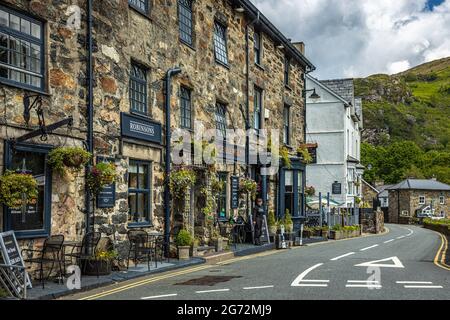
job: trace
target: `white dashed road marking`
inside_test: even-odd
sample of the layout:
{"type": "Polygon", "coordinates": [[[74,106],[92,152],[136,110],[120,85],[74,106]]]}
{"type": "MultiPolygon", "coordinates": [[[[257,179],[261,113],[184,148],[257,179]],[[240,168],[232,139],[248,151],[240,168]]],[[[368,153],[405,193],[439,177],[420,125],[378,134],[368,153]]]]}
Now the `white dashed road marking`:
{"type": "Polygon", "coordinates": [[[210,290],[200,291],[196,291],[197,294],[208,293],[224,292],[227,292],[231,290],[229,289],[219,289],[215,290],[210,290]]]}
{"type": "Polygon", "coordinates": [[[377,284],[348,284],[347,283],[346,288],[366,288],[381,289],[382,287],[381,285],[377,284]]]}
{"type": "Polygon", "coordinates": [[[410,285],[415,284],[433,284],[432,282],[422,281],[396,281],[397,284],[412,284],[410,285]]]}
{"type": "Polygon", "coordinates": [[[355,254],[355,252],[351,252],[346,254],[330,259],[332,261],[336,261],[342,258],[355,254]]]}
{"type": "Polygon", "coordinates": [[[420,286],[410,285],[405,285],[404,288],[413,289],[443,289],[443,287],[442,286],[438,286],[428,285],[429,286],[424,285],[420,286]]]}
{"type": "Polygon", "coordinates": [[[397,284],[404,284],[404,288],[411,289],[442,289],[443,287],[444,286],[434,285],[433,286],[433,282],[425,281],[396,281],[397,284]]]}
{"type": "Polygon", "coordinates": [[[401,236],[397,237],[397,239],[402,239],[406,237],[407,236],[401,236]]]}
{"type": "Polygon", "coordinates": [[[261,289],[274,288],[274,286],[273,285],[269,285],[267,286],[251,287],[245,287],[242,289],[247,290],[256,290],[261,289]]]}
{"type": "Polygon", "coordinates": [[[173,297],[178,295],[176,294],[167,294],[165,295],[154,296],[148,297],[142,297],[141,300],[146,300],[155,299],[169,297],[173,297]]]}
{"type": "Polygon", "coordinates": [[[395,241],[395,239],[392,239],[384,242],[385,244],[388,243],[395,241]]]}
{"type": "Polygon", "coordinates": [[[362,251],[367,251],[367,250],[380,246],[377,244],[375,245],[361,249],[359,250],[362,251]]]}

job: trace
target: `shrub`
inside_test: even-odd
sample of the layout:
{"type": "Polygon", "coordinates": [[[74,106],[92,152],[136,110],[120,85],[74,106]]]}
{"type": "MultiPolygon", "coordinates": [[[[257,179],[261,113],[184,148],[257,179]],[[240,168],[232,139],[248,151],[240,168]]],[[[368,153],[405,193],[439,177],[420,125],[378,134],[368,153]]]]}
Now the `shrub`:
{"type": "Polygon", "coordinates": [[[331,230],[336,231],[342,231],[343,229],[341,225],[339,224],[334,225],[331,229],[331,230]]]}
{"type": "Polygon", "coordinates": [[[87,164],[90,160],[92,158],[92,154],[80,147],[61,147],[53,149],[48,156],[48,161],[49,165],[61,175],[65,174],[65,169],[69,168],[77,172],[81,171],[87,164]]]}
{"type": "Polygon", "coordinates": [[[252,180],[247,178],[242,178],[244,179],[240,179],[239,191],[241,194],[245,194],[249,193],[251,194],[251,198],[254,199],[256,198],[257,187],[257,183],[256,182],[252,180]]]}
{"type": "Polygon", "coordinates": [[[191,234],[186,230],[180,230],[180,231],[176,237],[175,242],[178,247],[189,246],[191,246],[193,242],[193,240],[191,234]]]}
{"type": "Polygon", "coordinates": [[[196,181],[196,176],[194,170],[185,169],[181,169],[171,173],[170,176],[169,186],[173,196],[178,199],[182,198],[185,194],[188,188],[193,186],[196,181]]]}
{"type": "Polygon", "coordinates": [[[23,204],[23,195],[25,195],[27,204],[35,204],[38,196],[38,184],[35,178],[30,174],[16,173],[12,171],[7,171],[4,175],[0,177],[0,203],[14,209],[20,208],[23,204]]]}
{"type": "Polygon", "coordinates": [[[270,210],[268,213],[268,218],[267,220],[268,226],[275,226],[276,224],[275,214],[273,210],[270,210]]]}

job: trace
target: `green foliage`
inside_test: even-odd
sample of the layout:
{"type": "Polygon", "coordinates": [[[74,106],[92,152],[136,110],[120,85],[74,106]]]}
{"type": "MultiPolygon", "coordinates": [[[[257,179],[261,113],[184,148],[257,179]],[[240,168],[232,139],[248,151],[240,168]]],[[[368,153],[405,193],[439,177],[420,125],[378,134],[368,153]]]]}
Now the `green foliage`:
{"type": "Polygon", "coordinates": [[[276,221],[275,214],[273,210],[269,210],[268,214],[267,223],[270,228],[270,226],[274,226],[276,225],[276,221]]]}
{"type": "Polygon", "coordinates": [[[348,231],[356,231],[360,230],[360,226],[359,225],[355,225],[353,226],[346,226],[341,229],[341,230],[348,231]]]}
{"type": "Polygon", "coordinates": [[[77,172],[81,171],[88,163],[93,155],[82,148],[78,147],[60,147],[52,150],[48,155],[48,164],[61,175],[64,175],[66,168],[69,168],[74,171],[77,172]]]}
{"type": "Polygon", "coordinates": [[[225,187],[225,182],[220,180],[216,178],[218,177],[214,177],[211,182],[211,190],[214,195],[218,195],[219,194],[223,191],[225,187]]]}
{"type": "Polygon", "coordinates": [[[289,154],[289,149],[288,151],[287,147],[281,147],[279,153],[280,158],[281,156],[282,165],[287,168],[290,169],[292,167],[289,154]]]}
{"type": "Polygon", "coordinates": [[[118,252],[115,250],[111,250],[109,251],[102,251],[96,252],[96,259],[98,260],[107,261],[111,261],[115,259],[119,256],[118,252]]]}
{"type": "Polygon", "coordinates": [[[334,231],[339,231],[343,230],[343,229],[342,225],[338,224],[335,225],[330,229],[334,231]]]}
{"type": "Polygon", "coordinates": [[[97,196],[100,191],[106,186],[115,182],[117,178],[116,168],[115,164],[107,162],[100,162],[93,166],[90,170],[87,175],[86,181],[89,189],[92,195],[97,196]]]}
{"type": "Polygon", "coordinates": [[[193,242],[192,236],[191,235],[188,231],[183,229],[184,230],[180,230],[180,231],[176,237],[175,242],[178,247],[187,246],[191,246],[193,242]]]}
{"type": "Polygon", "coordinates": [[[38,196],[38,184],[36,180],[32,175],[28,174],[17,173],[10,171],[6,171],[6,173],[0,177],[0,202],[10,208],[17,209],[23,205],[24,197],[25,196],[27,204],[35,204],[38,196]]]}
{"type": "Polygon", "coordinates": [[[425,224],[434,225],[441,225],[450,227],[450,219],[444,219],[436,220],[428,218],[427,218],[423,220],[424,225],[425,224]]]}
{"type": "Polygon", "coordinates": [[[304,146],[300,146],[297,150],[297,152],[301,157],[303,161],[305,164],[309,164],[312,163],[313,159],[308,149],[304,146]]]}
{"type": "Polygon", "coordinates": [[[0,287],[0,299],[9,297],[9,295],[7,291],[0,287]]]}
{"type": "Polygon", "coordinates": [[[286,209],[284,219],[283,217],[282,222],[285,227],[287,232],[292,232],[293,228],[293,223],[292,216],[289,209],[286,209]]]}
{"type": "Polygon", "coordinates": [[[189,169],[182,169],[171,172],[169,178],[169,185],[172,195],[176,199],[181,199],[185,196],[187,189],[195,185],[196,181],[196,175],[194,171],[189,169]]]}

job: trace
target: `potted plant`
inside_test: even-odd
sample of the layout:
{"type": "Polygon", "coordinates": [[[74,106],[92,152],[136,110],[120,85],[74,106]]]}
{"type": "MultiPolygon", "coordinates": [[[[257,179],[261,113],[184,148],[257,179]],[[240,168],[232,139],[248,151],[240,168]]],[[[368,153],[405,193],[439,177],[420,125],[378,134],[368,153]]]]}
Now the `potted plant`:
{"type": "Polygon", "coordinates": [[[105,162],[99,162],[89,170],[86,180],[90,191],[92,195],[96,196],[104,187],[115,182],[117,177],[116,167],[113,163],[105,162]]]}
{"type": "Polygon", "coordinates": [[[328,238],[329,228],[328,226],[323,226],[321,229],[321,236],[324,238],[328,238]]]}
{"type": "Polygon", "coordinates": [[[10,208],[15,209],[20,209],[23,205],[36,204],[37,199],[38,195],[38,184],[35,178],[31,174],[23,173],[18,173],[11,171],[6,171],[5,174],[0,177],[0,202],[10,208]]]}
{"type": "Polygon", "coordinates": [[[303,228],[303,238],[311,238],[311,237],[313,234],[313,229],[311,227],[307,227],[307,226],[303,228]]]}
{"type": "Polygon", "coordinates": [[[78,172],[82,170],[85,167],[92,157],[92,154],[80,147],[60,147],[52,150],[48,155],[48,164],[56,171],[62,176],[67,168],[73,171],[78,172]]]}
{"type": "Polygon", "coordinates": [[[81,259],[83,274],[91,276],[97,275],[97,269],[98,271],[98,275],[107,275],[111,274],[112,270],[112,261],[118,257],[117,251],[113,250],[100,250],[96,252],[96,253],[94,258],[81,259]]]}
{"type": "Polygon", "coordinates": [[[196,175],[194,171],[189,169],[184,168],[171,172],[169,178],[169,186],[172,194],[174,198],[179,199],[183,199],[188,189],[194,185],[196,181],[196,175]]]}
{"type": "Polygon", "coordinates": [[[336,225],[332,227],[329,233],[330,234],[330,238],[336,240],[342,239],[342,226],[340,224],[336,224],[336,225]]]}
{"type": "Polygon", "coordinates": [[[277,223],[275,218],[275,214],[273,210],[270,210],[268,213],[268,217],[267,222],[269,230],[269,234],[271,235],[275,235],[277,232],[277,223]]]}
{"type": "Polygon", "coordinates": [[[307,148],[305,146],[301,146],[297,148],[297,155],[302,159],[305,164],[308,164],[312,163],[313,159],[307,148]]]}
{"type": "Polygon", "coordinates": [[[293,231],[293,222],[291,214],[289,209],[286,209],[285,214],[284,220],[284,224],[286,229],[286,233],[292,233],[293,231]]]}
{"type": "Polygon", "coordinates": [[[180,231],[176,237],[175,242],[178,248],[178,254],[179,260],[189,260],[190,256],[189,257],[190,249],[191,244],[192,245],[193,241],[192,237],[189,231],[182,229],[184,230],[180,230],[180,231]]]}

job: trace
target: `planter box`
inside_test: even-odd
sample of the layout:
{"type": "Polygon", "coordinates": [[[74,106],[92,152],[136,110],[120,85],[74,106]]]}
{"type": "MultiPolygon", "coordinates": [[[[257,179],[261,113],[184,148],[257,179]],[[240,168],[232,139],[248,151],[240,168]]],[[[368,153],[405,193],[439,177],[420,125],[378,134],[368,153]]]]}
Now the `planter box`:
{"type": "Polygon", "coordinates": [[[345,237],[345,233],[342,231],[340,231],[330,230],[329,235],[330,233],[330,239],[339,240],[344,239],[345,237]]]}
{"type": "Polygon", "coordinates": [[[93,260],[83,259],[85,260],[81,260],[81,267],[82,273],[83,275],[92,276],[97,276],[97,266],[98,268],[98,275],[102,276],[109,275],[111,274],[112,270],[112,262],[109,260],[93,260]]]}
{"type": "Polygon", "coordinates": [[[223,246],[223,241],[222,239],[218,239],[214,241],[214,245],[216,250],[216,252],[222,252],[224,247],[223,246]]]}
{"type": "Polygon", "coordinates": [[[190,256],[189,254],[190,252],[190,246],[181,246],[179,247],[178,248],[178,256],[179,260],[189,260],[190,256]]]}

